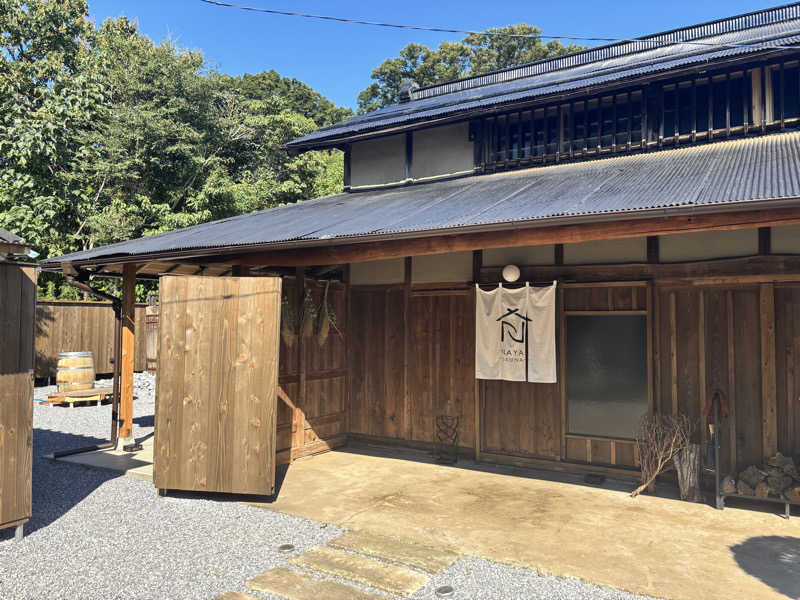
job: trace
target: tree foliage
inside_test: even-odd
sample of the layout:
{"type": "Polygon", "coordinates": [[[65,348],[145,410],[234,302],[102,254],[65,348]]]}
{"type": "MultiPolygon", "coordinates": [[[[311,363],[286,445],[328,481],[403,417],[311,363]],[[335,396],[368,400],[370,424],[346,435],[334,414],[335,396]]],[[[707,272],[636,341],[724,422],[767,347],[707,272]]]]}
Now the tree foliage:
{"type": "Polygon", "coordinates": [[[411,81],[423,87],[463,77],[475,75],[581,50],[582,46],[571,45],[565,46],[557,41],[543,43],[538,28],[523,23],[500,28],[493,28],[479,34],[470,34],[460,42],[444,42],[436,49],[413,43],[404,47],[396,58],[387,59],[373,71],[371,76],[374,81],[358,95],[358,111],[362,114],[396,102],[402,84],[411,81]],[[508,35],[491,35],[499,33],[508,35]]]}
{"type": "MultiPolygon", "coordinates": [[[[89,21],[86,0],[0,0],[0,224],[32,243],[43,258],[341,191],[343,166],[341,152],[311,152],[292,158],[279,148],[284,142],[353,115],[349,109],[338,107],[305,84],[272,71],[238,77],[222,75],[209,68],[201,52],[183,50],[169,41],[157,44],[141,34],[135,24],[124,18],[107,20],[97,29],[89,21]]],[[[68,291],[43,279],[40,291],[67,296],[68,291]]]]}

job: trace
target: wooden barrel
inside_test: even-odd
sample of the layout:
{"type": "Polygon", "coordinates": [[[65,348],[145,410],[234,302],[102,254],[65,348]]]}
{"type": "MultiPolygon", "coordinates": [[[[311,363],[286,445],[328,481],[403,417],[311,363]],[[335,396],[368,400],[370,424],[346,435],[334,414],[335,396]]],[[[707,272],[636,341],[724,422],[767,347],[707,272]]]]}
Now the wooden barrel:
{"type": "Polygon", "coordinates": [[[68,352],[60,351],[57,366],[57,374],[56,378],[58,391],[60,392],[90,389],[94,387],[95,377],[95,372],[94,361],[92,352],[68,352]]]}

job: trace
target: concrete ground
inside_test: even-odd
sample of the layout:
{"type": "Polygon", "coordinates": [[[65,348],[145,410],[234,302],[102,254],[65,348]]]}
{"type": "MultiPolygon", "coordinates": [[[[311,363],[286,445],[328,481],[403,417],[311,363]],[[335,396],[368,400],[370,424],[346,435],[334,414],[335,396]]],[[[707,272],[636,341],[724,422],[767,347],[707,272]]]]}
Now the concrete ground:
{"type": "MultiPolygon", "coordinates": [[[[435,465],[429,455],[418,451],[355,447],[299,460],[279,473],[279,492],[273,502],[250,503],[269,510],[332,524],[348,530],[393,538],[558,576],[575,577],[602,586],[662,598],[701,600],[740,598],[800,598],[800,517],[786,521],[778,516],[783,506],[771,504],[764,509],[727,508],[722,512],[707,506],[661,497],[629,497],[632,484],[610,481],[601,487],[584,485],[578,476],[486,465],[463,460],[456,466],[435,465]]],[[[113,453],[82,455],[70,461],[146,478],[153,450],[146,448],[142,454],[126,459],[113,453]]]]}
{"type": "Polygon", "coordinates": [[[600,585],[657,597],[698,600],[741,598],[800,598],[800,517],[787,521],[776,515],[783,507],[771,507],[773,512],[735,508],[718,511],[709,506],[658,497],[630,498],[626,484],[592,487],[578,484],[575,477],[536,474],[511,468],[483,467],[465,460],[456,467],[432,464],[424,453],[350,449],[298,461],[288,468],[275,501],[259,506],[292,515],[328,522],[347,529],[394,537],[554,575],[576,577],[600,585]]]}

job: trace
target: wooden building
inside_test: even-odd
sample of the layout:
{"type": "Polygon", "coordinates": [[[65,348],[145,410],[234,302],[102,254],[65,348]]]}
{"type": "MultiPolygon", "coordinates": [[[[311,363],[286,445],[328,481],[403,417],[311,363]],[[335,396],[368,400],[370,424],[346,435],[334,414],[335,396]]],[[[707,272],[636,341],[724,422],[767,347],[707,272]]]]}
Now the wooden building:
{"type": "Polygon", "coordinates": [[[24,524],[31,517],[32,503],[32,436],[34,348],[34,321],[36,289],[36,265],[16,262],[13,255],[26,254],[31,248],[17,236],[0,228],[0,337],[3,347],[0,357],[0,529],[16,527],[16,538],[21,538],[24,524]]]}
{"type": "Polygon", "coordinates": [[[730,473],[778,452],[797,457],[800,449],[800,53],[800,5],[793,4],[670,31],[425,88],[405,87],[399,103],[317,131],[285,146],[292,153],[339,147],[345,154],[344,193],[47,260],[41,266],[81,281],[121,273],[130,307],[134,279],[163,275],[282,276],[285,320],[301,314],[306,293],[319,305],[321,289],[332,285],[341,332],[323,349],[311,344],[281,345],[277,451],[295,455],[321,451],[352,440],[427,448],[434,442],[437,415],[458,416],[461,449],[485,461],[566,470],[594,470],[635,477],[637,458],[633,436],[642,414],[684,412],[705,436],[702,413],[710,397],[719,391],[731,409],[722,426],[722,470],[730,473]],[[542,384],[475,380],[475,283],[497,285],[504,265],[519,265],[524,282],[558,281],[558,383],[542,384]]]}

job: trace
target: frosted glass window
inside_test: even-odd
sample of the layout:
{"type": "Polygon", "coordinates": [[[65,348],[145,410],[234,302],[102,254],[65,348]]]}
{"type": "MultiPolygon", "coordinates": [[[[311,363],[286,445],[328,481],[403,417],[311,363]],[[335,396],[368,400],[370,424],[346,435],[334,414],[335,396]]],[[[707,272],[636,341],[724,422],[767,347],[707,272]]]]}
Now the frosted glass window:
{"type": "Polygon", "coordinates": [[[566,384],[568,433],[618,438],[633,438],[638,429],[642,416],[648,412],[647,321],[644,315],[617,315],[585,316],[567,315],[566,320],[566,384]]]}

